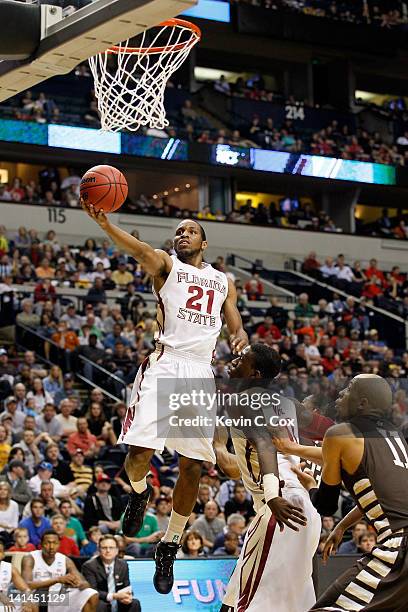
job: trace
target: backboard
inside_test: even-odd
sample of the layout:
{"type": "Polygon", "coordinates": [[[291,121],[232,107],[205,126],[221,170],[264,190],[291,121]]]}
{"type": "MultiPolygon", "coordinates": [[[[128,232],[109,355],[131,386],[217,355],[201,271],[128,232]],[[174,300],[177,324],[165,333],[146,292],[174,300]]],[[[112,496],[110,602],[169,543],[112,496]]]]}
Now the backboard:
{"type": "MultiPolygon", "coordinates": [[[[36,7],[41,13],[41,30],[38,34],[39,44],[34,43],[35,47],[33,52],[25,58],[15,60],[3,59],[0,63],[0,101],[3,101],[53,76],[70,72],[81,62],[113,45],[134,36],[166,19],[177,16],[187,9],[197,4],[197,0],[97,0],[64,18],[61,8],[44,5],[36,7]]],[[[23,10],[27,8],[19,2],[13,2],[15,10],[23,10]]],[[[3,15],[8,9],[4,2],[3,15]]],[[[37,32],[38,13],[35,27],[37,32]]],[[[17,29],[11,34],[16,37],[17,29]]]]}

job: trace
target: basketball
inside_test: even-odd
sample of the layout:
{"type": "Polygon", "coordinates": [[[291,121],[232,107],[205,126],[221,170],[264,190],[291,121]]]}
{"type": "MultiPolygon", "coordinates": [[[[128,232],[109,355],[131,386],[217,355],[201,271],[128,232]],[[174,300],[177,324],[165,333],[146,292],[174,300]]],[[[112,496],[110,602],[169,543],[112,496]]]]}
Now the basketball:
{"type": "Polygon", "coordinates": [[[83,175],[80,185],[80,193],[81,197],[86,204],[90,203],[94,206],[96,211],[102,210],[106,213],[111,213],[117,210],[122,206],[126,199],[128,194],[128,185],[125,177],[122,172],[113,166],[105,165],[99,165],[91,168],[83,175]]]}

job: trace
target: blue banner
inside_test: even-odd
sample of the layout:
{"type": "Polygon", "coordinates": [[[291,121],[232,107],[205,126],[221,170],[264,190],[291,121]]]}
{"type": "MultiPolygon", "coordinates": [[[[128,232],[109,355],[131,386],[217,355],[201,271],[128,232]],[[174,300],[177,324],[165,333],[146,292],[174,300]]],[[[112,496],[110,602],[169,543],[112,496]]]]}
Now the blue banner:
{"type": "Polygon", "coordinates": [[[130,580],[134,596],[140,601],[142,610],[148,612],[173,612],[177,610],[184,612],[196,612],[200,611],[213,612],[219,612],[225,591],[236,562],[235,558],[216,558],[204,559],[183,559],[177,560],[174,567],[175,581],[171,593],[166,596],[157,593],[152,582],[155,569],[154,560],[142,560],[128,561],[130,580]]]}
{"type": "Polygon", "coordinates": [[[218,165],[222,165],[246,168],[260,171],[307,176],[318,178],[375,184],[396,185],[396,168],[393,166],[375,163],[364,162],[303,154],[232,146],[233,145],[213,145],[211,158],[212,162],[218,165]]]}

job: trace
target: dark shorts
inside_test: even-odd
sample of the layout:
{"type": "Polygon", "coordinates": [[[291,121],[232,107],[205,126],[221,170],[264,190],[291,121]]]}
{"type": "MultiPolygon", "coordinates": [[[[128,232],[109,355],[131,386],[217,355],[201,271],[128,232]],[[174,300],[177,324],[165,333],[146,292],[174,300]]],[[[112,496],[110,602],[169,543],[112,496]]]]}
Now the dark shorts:
{"type": "Polygon", "coordinates": [[[311,609],[315,612],[342,612],[346,610],[377,612],[408,612],[408,534],[399,535],[394,535],[374,547],[372,551],[361,558],[346,572],[336,580],[334,584],[326,590],[311,609]]]}

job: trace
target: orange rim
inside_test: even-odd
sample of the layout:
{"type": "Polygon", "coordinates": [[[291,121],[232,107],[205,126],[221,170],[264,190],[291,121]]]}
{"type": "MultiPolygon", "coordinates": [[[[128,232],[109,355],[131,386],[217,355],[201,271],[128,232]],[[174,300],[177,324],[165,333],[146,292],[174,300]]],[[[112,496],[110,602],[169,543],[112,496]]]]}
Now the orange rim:
{"type": "MultiPolygon", "coordinates": [[[[150,54],[168,52],[180,51],[190,45],[193,39],[189,39],[188,41],[169,46],[153,47],[129,47],[113,46],[107,49],[107,53],[117,54],[122,52],[127,53],[150,54]]],[[[176,18],[172,18],[160,23],[157,27],[175,27],[179,26],[190,30],[194,34],[196,39],[193,44],[196,44],[201,38],[201,30],[197,25],[188,21],[176,18]]]]}

